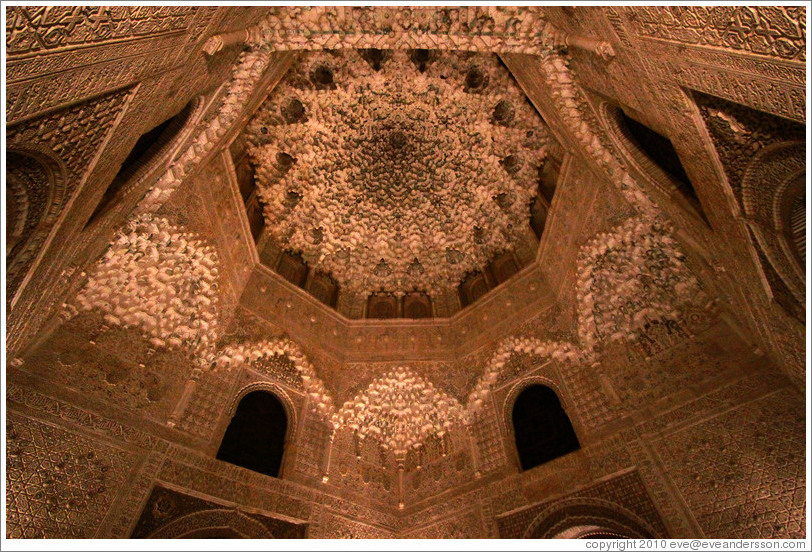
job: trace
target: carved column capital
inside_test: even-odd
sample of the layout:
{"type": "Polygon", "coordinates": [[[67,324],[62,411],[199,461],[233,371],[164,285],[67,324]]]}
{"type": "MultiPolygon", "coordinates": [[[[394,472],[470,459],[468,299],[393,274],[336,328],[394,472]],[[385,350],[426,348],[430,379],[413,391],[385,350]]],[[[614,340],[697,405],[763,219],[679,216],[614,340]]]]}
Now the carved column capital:
{"type": "Polygon", "coordinates": [[[212,56],[223,49],[236,44],[251,45],[257,45],[261,43],[262,37],[261,29],[257,26],[253,26],[245,29],[214,35],[207,39],[202,48],[208,56],[212,56]]]}
{"type": "Polygon", "coordinates": [[[591,38],[578,35],[566,35],[564,41],[565,45],[589,51],[608,61],[615,56],[614,50],[608,41],[601,41],[591,38]]]}

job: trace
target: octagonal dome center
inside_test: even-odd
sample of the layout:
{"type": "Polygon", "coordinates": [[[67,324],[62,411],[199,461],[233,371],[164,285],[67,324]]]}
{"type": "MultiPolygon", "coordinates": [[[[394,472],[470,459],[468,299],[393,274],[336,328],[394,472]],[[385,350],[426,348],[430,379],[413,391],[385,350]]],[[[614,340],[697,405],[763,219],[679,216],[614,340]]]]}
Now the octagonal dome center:
{"type": "Polygon", "coordinates": [[[299,253],[309,265],[332,276],[343,289],[366,295],[377,292],[404,293],[412,291],[441,294],[457,286],[465,275],[486,265],[494,256],[513,249],[529,219],[529,205],[536,194],[538,169],[544,161],[548,142],[548,129],[495,55],[444,52],[433,55],[431,64],[415,64],[407,51],[386,52],[371,64],[360,51],[306,53],[268,97],[247,127],[247,136],[268,231],[281,248],[299,253]]]}

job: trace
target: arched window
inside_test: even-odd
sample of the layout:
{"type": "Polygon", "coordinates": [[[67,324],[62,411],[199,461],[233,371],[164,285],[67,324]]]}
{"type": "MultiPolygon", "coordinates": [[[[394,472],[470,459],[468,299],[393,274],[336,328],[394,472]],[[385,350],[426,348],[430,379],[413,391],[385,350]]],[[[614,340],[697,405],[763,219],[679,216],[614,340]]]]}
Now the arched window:
{"type": "Polygon", "coordinates": [[[216,458],[269,476],[278,477],[283,457],[285,436],[287,428],[287,417],[281,401],[273,394],[263,391],[255,391],[245,395],[240,402],[223,438],[216,458]]]}
{"type": "Polygon", "coordinates": [[[399,316],[398,309],[398,300],[395,296],[387,294],[374,294],[369,296],[367,308],[367,318],[384,319],[396,318],[399,316]]]}
{"type": "Polygon", "coordinates": [[[403,304],[404,316],[406,318],[417,319],[428,318],[432,316],[431,301],[428,295],[416,292],[414,293],[408,294],[403,298],[404,306],[403,304]]]}
{"type": "Polygon", "coordinates": [[[517,449],[522,469],[527,470],[579,449],[580,445],[571,423],[554,391],[548,387],[536,384],[528,387],[521,392],[514,403],[512,417],[517,449]]]}

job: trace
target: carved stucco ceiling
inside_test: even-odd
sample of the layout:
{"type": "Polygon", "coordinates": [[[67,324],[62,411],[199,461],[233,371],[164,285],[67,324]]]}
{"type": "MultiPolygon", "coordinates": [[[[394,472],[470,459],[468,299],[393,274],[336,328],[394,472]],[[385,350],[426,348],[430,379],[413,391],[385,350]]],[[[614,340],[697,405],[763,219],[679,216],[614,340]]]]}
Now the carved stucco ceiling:
{"type": "Polygon", "coordinates": [[[432,51],[343,50],[306,53],[267,98],[248,125],[246,134],[268,231],[282,248],[300,253],[312,268],[331,274],[343,289],[356,293],[425,291],[430,294],[445,293],[457,286],[467,273],[484,267],[495,255],[511,249],[528,226],[530,204],[537,192],[538,172],[544,160],[550,136],[546,126],[496,55],[432,51]]]}

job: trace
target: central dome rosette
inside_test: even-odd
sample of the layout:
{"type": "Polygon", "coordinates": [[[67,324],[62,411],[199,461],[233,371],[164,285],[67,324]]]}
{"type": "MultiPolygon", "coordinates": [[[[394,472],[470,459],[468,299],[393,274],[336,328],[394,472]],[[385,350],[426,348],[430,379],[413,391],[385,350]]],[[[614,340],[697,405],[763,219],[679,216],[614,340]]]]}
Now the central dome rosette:
{"type": "Polygon", "coordinates": [[[495,55],[416,51],[308,52],[271,93],[248,126],[247,139],[269,234],[282,248],[298,252],[311,267],[330,274],[343,289],[357,293],[424,291],[433,295],[454,289],[467,273],[481,269],[496,255],[513,249],[528,225],[530,204],[537,192],[538,170],[543,163],[549,138],[547,127],[495,55]]]}

